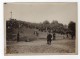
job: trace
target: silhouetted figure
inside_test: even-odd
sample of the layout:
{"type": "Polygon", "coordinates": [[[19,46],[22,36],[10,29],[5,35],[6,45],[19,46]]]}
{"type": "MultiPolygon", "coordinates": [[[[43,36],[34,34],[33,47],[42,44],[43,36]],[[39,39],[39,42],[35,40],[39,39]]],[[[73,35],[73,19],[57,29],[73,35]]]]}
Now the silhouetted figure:
{"type": "Polygon", "coordinates": [[[49,33],[47,36],[47,44],[51,45],[51,41],[52,35],[49,33]]]}
{"type": "Polygon", "coordinates": [[[66,35],[68,39],[69,37],[68,32],[66,35]]]}
{"type": "Polygon", "coordinates": [[[19,33],[18,31],[17,38],[17,42],[19,42],[19,33]]]}
{"type": "Polygon", "coordinates": [[[36,36],[40,35],[38,34],[40,33],[36,32],[36,36]]]}
{"type": "Polygon", "coordinates": [[[34,34],[35,36],[35,32],[34,30],[34,34]]]}
{"type": "Polygon", "coordinates": [[[55,33],[53,33],[53,40],[55,40],[55,33]]]}
{"type": "Polygon", "coordinates": [[[67,37],[68,39],[68,35],[67,33],[67,37]]]}
{"type": "Polygon", "coordinates": [[[34,31],[34,35],[38,36],[40,34],[36,31],[34,31]]]}
{"type": "Polygon", "coordinates": [[[73,39],[74,35],[75,34],[71,33],[71,39],[73,39]]]}

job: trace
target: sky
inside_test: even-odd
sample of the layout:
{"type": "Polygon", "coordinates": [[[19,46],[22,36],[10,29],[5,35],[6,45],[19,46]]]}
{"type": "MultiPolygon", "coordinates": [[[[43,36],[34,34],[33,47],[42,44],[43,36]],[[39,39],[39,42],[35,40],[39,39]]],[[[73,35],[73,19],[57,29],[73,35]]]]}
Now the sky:
{"type": "Polygon", "coordinates": [[[12,12],[12,18],[19,20],[30,22],[39,23],[44,21],[47,20],[50,22],[54,21],[52,20],[57,20],[59,23],[66,24],[66,25],[69,24],[70,21],[72,21],[76,22],[77,20],[78,15],[77,14],[77,3],[75,2],[68,2],[62,3],[61,2],[59,3],[54,2],[56,3],[53,2],[49,3],[49,2],[42,3],[36,2],[38,3],[31,3],[27,2],[29,3],[10,3],[4,4],[4,18],[5,20],[9,20],[11,17],[11,13],[9,12],[12,12]]]}

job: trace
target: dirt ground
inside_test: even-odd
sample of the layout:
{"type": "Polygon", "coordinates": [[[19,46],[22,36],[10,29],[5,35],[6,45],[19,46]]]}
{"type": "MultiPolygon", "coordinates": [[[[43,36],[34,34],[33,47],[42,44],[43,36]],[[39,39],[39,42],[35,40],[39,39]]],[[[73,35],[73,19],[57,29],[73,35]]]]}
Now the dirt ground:
{"type": "Polygon", "coordinates": [[[11,41],[13,42],[9,41],[6,43],[8,43],[6,47],[7,47],[6,50],[6,54],[23,54],[36,53],[75,53],[75,40],[67,39],[62,39],[58,40],[60,39],[52,41],[51,45],[48,45],[46,41],[46,39],[38,39],[38,40],[30,42],[26,42],[22,41],[18,42],[14,41],[15,42],[11,41]]]}

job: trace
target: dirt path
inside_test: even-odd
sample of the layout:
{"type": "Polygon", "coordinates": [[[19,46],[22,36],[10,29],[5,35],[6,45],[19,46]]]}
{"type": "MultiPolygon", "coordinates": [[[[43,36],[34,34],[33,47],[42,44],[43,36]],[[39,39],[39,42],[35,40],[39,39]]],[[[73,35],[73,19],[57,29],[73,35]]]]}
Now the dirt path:
{"type": "Polygon", "coordinates": [[[12,54],[17,53],[21,54],[20,53],[22,54],[23,53],[29,54],[27,53],[74,53],[75,51],[75,41],[74,40],[62,39],[63,40],[58,40],[52,41],[52,44],[51,45],[47,45],[46,40],[38,40],[31,42],[15,42],[11,44],[11,41],[10,43],[9,41],[10,44],[7,45],[7,53],[12,54]]]}

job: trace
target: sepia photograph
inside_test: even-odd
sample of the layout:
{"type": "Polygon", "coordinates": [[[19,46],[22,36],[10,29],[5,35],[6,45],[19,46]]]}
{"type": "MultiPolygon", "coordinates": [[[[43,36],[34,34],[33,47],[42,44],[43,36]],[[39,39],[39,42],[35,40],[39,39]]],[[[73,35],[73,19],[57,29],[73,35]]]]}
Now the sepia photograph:
{"type": "Polygon", "coordinates": [[[4,29],[5,33],[4,31],[5,36],[4,43],[4,52],[5,50],[4,54],[7,55],[77,55],[78,53],[78,46],[77,29],[77,21],[78,19],[77,8],[78,10],[77,6],[77,2],[14,2],[10,3],[8,2],[3,4],[5,5],[3,6],[4,10],[4,29]]]}

